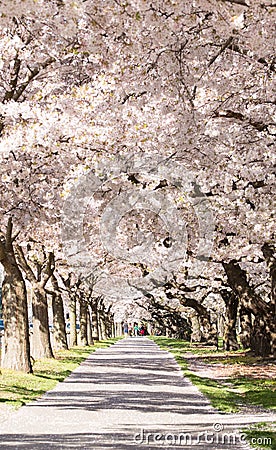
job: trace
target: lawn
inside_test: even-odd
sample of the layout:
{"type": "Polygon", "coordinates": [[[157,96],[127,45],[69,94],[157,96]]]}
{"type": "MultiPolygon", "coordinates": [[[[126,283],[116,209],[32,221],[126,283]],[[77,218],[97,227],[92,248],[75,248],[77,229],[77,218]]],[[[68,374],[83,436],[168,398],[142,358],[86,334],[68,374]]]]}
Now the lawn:
{"type": "Polygon", "coordinates": [[[54,359],[45,359],[37,360],[33,366],[33,375],[6,369],[1,369],[0,376],[0,403],[5,403],[15,407],[19,407],[39,397],[49,390],[54,388],[57,383],[64,380],[72,371],[94,351],[99,348],[103,348],[108,347],[117,341],[119,338],[96,342],[95,345],[86,347],[74,347],[69,350],[65,350],[57,352],[54,359]]]}
{"type": "Polygon", "coordinates": [[[171,352],[183,370],[185,375],[189,377],[194,384],[209,398],[213,406],[220,411],[227,412],[236,412],[242,409],[245,405],[251,406],[253,405],[276,411],[276,382],[275,378],[276,368],[275,362],[268,358],[254,357],[246,352],[242,351],[238,352],[226,352],[221,349],[217,351],[213,348],[201,346],[188,342],[170,338],[158,337],[151,338],[162,348],[171,352]]]}
{"type": "MultiPolygon", "coordinates": [[[[244,351],[232,352],[225,352],[221,347],[217,350],[203,345],[193,344],[189,342],[165,337],[151,337],[161,348],[172,353],[183,371],[184,375],[188,377],[210,401],[214,408],[221,412],[232,413],[249,410],[255,407],[260,407],[272,411],[276,411],[276,382],[275,378],[276,370],[275,360],[268,358],[255,357],[244,351]]],[[[276,450],[276,443],[275,424],[262,423],[249,427],[243,431],[252,446],[259,449],[276,450]]]]}

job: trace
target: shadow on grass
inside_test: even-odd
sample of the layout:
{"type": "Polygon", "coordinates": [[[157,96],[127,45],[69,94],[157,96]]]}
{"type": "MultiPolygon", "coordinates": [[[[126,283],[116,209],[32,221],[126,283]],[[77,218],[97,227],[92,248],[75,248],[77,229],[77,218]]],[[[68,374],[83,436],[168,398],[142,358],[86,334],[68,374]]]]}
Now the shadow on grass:
{"type": "Polygon", "coordinates": [[[192,383],[197,386],[200,391],[209,399],[212,405],[216,409],[221,412],[230,413],[236,412],[239,410],[238,403],[240,403],[242,398],[240,394],[232,391],[228,387],[226,390],[222,383],[219,383],[218,381],[207,378],[200,377],[188,371],[185,371],[185,375],[189,378],[192,383]]]}
{"type": "Polygon", "coordinates": [[[70,375],[71,371],[71,370],[60,371],[57,375],[51,374],[49,373],[48,375],[43,373],[42,371],[36,371],[35,374],[37,377],[48,380],[54,380],[59,382],[63,381],[66,377],[70,375]]]}
{"type": "Polygon", "coordinates": [[[272,409],[276,410],[276,385],[275,380],[262,380],[260,379],[256,380],[244,377],[231,380],[232,384],[238,389],[242,392],[242,398],[245,403],[249,403],[255,405],[260,405],[265,408],[272,409]]]}
{"type": "Polygon", "coordinates": [[[252,425],[251,427],[244,430],[243,431],[251,445],[254,448],[270,450],[276,450],[276,435],[275,428],[272,424],[262,423],[258,423],[260,424],[252,425]]]}
{"type": "MultiPolygon", "coordinates": [[[[208,397],[214,407],[224,412],[237,412],[243,406],[249,405],[254,405],[269,409],[276,409],[276,383],[272,376],[273,372],[272,366],[274,361],[270,358],[256,357],[246,351],[231,352],[219,351],[213,351],[209,348],[199,348],[190,342],[174,339],[162,337],[153,337],[153,339],[160,347],[169,351],[174,355],[176,360],[186,375],[200,390],[204,394],[208,397]],[[203,368],[205,363],[213,363],[221,365],[222,363],[230,366],[237,365],[237,375],[225,378],[221,380],[214,378],[201,377],[188,370],[189,360],[196,360],[203,364],[203,368]],[[251,370],[247,375],[240,376],[238,370],[239,365],[246,368],[247,365],[251,370]],[[255,367],[261,369],[257,377],[255,367]],[[272,365],[266,365],[272,361],[272,365]]],[[[216,370],[215,365],[212,369],[216,370]]]]}
{"type": "Polygon", "coordinates": [[[13,404],[13,406],[18,407],[38,398],[46,392],[54,388],[57,383],[62,381],[69,376],[74,369],[75,369],[95,351],[100,348],[107,348],[118,340],[118,338],[97,342],[95,346],[83,347],[75,347],[68,350],[59,351],[54,359],[43,359],[35,362],[33,368],[34,373],[30,374],[4,369],[0,373],[0,399],[1,403],[13,404]]]}

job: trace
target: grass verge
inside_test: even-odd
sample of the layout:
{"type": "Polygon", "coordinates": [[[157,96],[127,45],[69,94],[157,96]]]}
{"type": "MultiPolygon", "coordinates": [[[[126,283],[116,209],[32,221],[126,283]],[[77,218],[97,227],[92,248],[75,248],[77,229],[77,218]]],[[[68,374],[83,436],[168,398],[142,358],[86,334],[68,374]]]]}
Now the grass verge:
{"type": "MultiPolygon", "coordinates": [[[[271,378],[259,375],[257,378],[250,376],[250,371],[247,376],[240,376],[236,375],[230,378],[219,380],[199,376],[188,370],[188,363],[182,355],[188,352],[198,356],[200,360],[209,364],[223,364],[226,368],[235,365],[237,366],[237,375],[239,372],[238,367],[256,367],[264,362],[261,358],[253,357],[244,352],[224,352],[220,349],[217,351],[208,347],[194,345],[188,342],[170,338],[158,337],[151,337],[161,348],[168,351],[174,355],[176,360],[182,369],[185,376],[189,378],[210,401],[213,406],[219,411],[227,413],[234,413],[239,411],[242,405],[258,405],[271,410],[276,410],[276,380],[271,378]]],[[[275,423],[266,423],[262,422],[251,426],[243,430],[242,432],[250,446],[259,450],[276,450],[276,440],[275,423]]],[[[266,366],[266,372],[269,372],[269,366],[266,366]]]]}
{"type": "Polygon", "coordinates": [[[246,354],[245,352],[227,352],[219,351],[206,347],[199,347],[188,342],[170,338],[158,337],[151,338],[162,348],[172,353],[185,374],[199,389],[204,394],[205,394],[215,408],[222,412],[230,413],[239,411],[243,405],[257,405],[267,409],[276,410],[276,380],[264,375],[259,375],[256,379],[252,375],[252,365],[260,363],[260,358],[255,358],[246,354]],[[198,356],[200,361],[211,363],[218,363],[223,364],[226,368],[235,365],[237,368],[236,375],[228,378],[216,379],[199,376],[189,370],[187,362],[183,356],[183,354],[188,352],[198,356]],[[238,375],[240,366],[244,367],[251,366],[251,374],[242,376],[238,375]]]}
{"type": "Polygon", "coordinates": [[[275,424],[259,423],[253,425],[248,428],[243,430],[243,434],[245,435],[247,440],[253,448],[265,450],[276,450],[276,433],[275,424]]]}
{"type": "Polygon", "coordinates": [[[92,346],[84,347],[74,347],[68,350],[64,350],[57,352],[54,359],[43,359],[35,361],[33,368],[34,373],[32,374],[5,369],[1,369],[0,376],[0,404],[5,403],[17,408],[39,397],[49,390],[54,388],[57,383],[64,380],[83,361],[94,351],[99,348],[103,348],[108,347],[120,339],[120,337],[103,341],[99,341],[92,346]]]}

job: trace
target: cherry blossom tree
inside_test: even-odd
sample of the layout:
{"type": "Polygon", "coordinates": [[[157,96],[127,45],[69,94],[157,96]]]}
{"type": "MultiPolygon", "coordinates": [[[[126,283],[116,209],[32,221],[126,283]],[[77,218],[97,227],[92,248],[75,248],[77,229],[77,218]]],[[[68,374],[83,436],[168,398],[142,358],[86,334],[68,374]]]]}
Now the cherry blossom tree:
{"type": "MultiPolygon", "coordinates": [[[[19,2],[14,0],[2,3],[6,11],[1,16],[0,62],[2,71],[0,86],[1,141],[0,146],[2,181],[0,187],[1,229],[6,226],[11,215],[22,232],[17,241],[26,241],[39,230],[57,230],[58,241],[63,198],[67,196],[81,177],[91,171],[98,176],[101,161],[119,156],[126,160],[138,153],[143,158],[168,158],[196,180],[189,193],[176,190],[178,197],[191,200],[181,214],[187,219],[188,257],[184,262],[190,278],[198,261],[198,241],[200,227],[195,212],[196,201],[207,197],[215,214],[216,234],[212,257],[218,267],[223,265],[229,284],[242,303],[255,318],[253,349],[270,354],[275,344],[273,323],[275,318],[274,281],[272,285],[273,295],[260,301],[253,288],[248,289],[250,273],[263,272],[265,261],[273,275],[271,259],[262,249],[273,248],[275,239],[274,213],[275,179],[275,103],[273,90],[275,74],[273,3],[237,1],[197,1],[186,3],[169,0],[147,3],[141,1],[115,2],[48,1],[44,0],[19,2]],[[239,279],[231,279],[229,267],[239,274],[239,279]],[[246,294],[236,287],[242,281],[246,294]]],[[[98,214],[102,214],[107,204],[132,184],[142,191],[144,184],[151,195],[160,183],[159,193],[164,191],[174,206],[181,211],[171,178],[166,174],[154,184],[150,174],[141,176],[126,170],[119,180],[107,180],[104,201],[98,196],[98,214]]],[[[123,263],[97,250],[98,242],[93,242],[94,251],[101,261],[116,273],[122,270],[144,277],[138,266],[123,263]]],[[[154,216],[141,220],[143,231],[150,221],[157,234],[163,228],[154,216]]],[[[126,217],[117,234],[128,232],[136,217],[126,217]]],[[[12,278],[14,274],[6,264],[5,271],[12,278]]],[[[210,279],[220,270],[211,268],[210,279]]],[[[90,227],[85,223],[87,235],[90,227]]]]}

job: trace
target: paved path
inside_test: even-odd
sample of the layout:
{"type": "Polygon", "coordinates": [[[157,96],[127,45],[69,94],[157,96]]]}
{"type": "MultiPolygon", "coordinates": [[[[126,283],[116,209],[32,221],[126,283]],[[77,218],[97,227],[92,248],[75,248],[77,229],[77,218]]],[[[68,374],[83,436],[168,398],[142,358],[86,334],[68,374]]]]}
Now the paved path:
{"type": "Polygon", "coordinates": [[[139,337],[123,339],[107,349],[99,349],[94,353],[62,383],[38,400],[23,407],[0,423],[0,450],[9,448],[30,449],[104,449],[134,450],[139,449],[175,449],[180,448],[204,450],[218,449],[223,450],[248,448],[237,433],[237,428],[256,421],[273,420],[273,415],[254,417],[250,416],[218,414],[204,397],[188,380],[182,377],[180,369],[171,354],[159,349],[157,345],[148,339],[139,337]]]}

